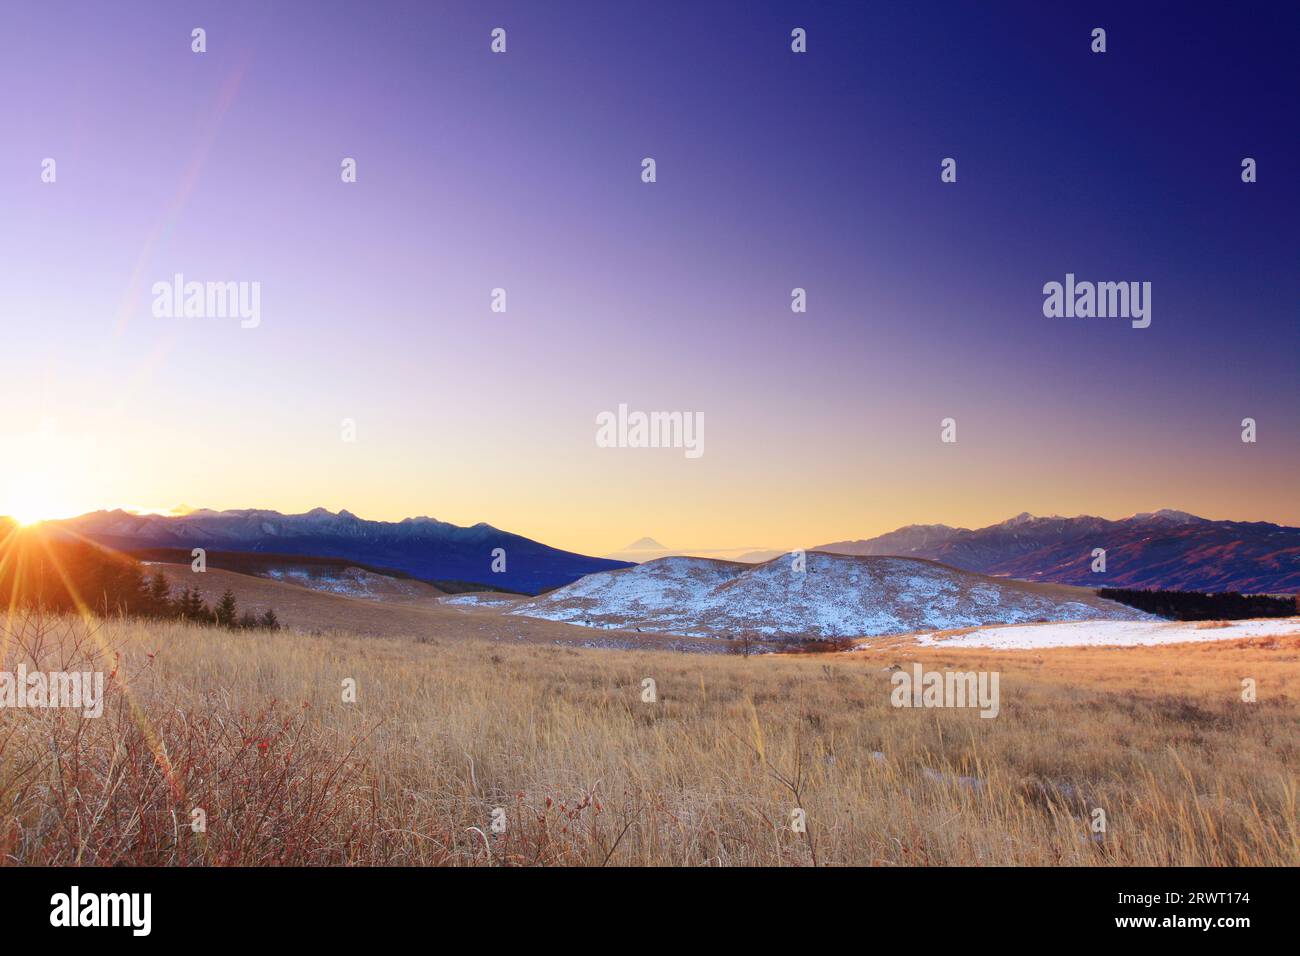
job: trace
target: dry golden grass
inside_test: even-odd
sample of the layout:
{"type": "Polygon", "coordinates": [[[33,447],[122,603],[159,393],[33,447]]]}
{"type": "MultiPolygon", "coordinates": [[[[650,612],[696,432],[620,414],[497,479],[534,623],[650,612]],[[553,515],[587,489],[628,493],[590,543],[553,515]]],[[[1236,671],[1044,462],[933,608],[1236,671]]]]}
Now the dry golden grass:
{"type": "Polygon", "coordinates": [[[0,854],[17,864],[811,865],[1009,864],[1294,865],[1300,861],[1296,778],[1300,640],[1147,648],[1004,652],[901,647],[839,655],[742,658],[441,639],[425,640],[256,632],[125,621],[100,621],[88,643],[82,621],[49,622],[38,648],[34,621],[13,621],[4,668],[28,654],[50,670],[99,653],[106,672],[117,668],[103,718],[87,721],[67,711],[0,711],[0,854]],[[1001,671],[1001,716],[982,720],[974,711],[894,709],[889,703],[889,663],[1001,671]],[[1094,807],[1106,810],[1108,831],[1097,841],[1087,827],[1094,807]],[[1257,679],[1259,702],[1241,702],[1240,679],[1257,679]],[[641,682],[655,679],[658,702],[642,703],[641,682]],[[791,832],[791,811],[806,811],[807,833],[791,832]],[[195,806],[207,813],[206,833],[189,827],[195,806]],[[356,680],[356,703],[342,701],[343,679],[356,680]],[[505,833],[490,827],[497,807],[505,809],[505,833]]]}

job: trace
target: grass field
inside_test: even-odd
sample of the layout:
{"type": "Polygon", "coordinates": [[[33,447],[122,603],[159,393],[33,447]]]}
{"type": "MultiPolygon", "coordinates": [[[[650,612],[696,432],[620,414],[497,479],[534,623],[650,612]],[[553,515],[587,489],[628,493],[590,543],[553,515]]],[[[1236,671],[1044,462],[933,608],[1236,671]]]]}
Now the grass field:
{"type": "Polygon", "coordinates": [[[83,719],[73,711],[0,709],[0,858],[11,864],[815,865],[1116,864],[1296,865],[1300,860],[1296,769],[1300,764],[1300,638],[1136,648],[1004,652],[892,646],[849,654],[733,657],[432,637],[357,637],[345,633],[239,632],[177,624],[25,618],[9,620],[3,668],[111,671],[103,718],[83,719]],[[967,710],[893,708],[887,667],[915,661],[931,667],[1001,672],[1001,713],[993,720],[967,710]],[[1256,679],[1258,702],[1241,701],[1241,678],[1256,679]],[[657,701],[642,701],[643,679],[655,680],[657,701]],[[1105,833],[1091,830],[1097,808],[1105,811],[1105,833]],[[347,679],[355,681],[355,703],[342,700],[347,679]],[[804,810],[804,833],[792,827],[794,809],[804,810]]]}

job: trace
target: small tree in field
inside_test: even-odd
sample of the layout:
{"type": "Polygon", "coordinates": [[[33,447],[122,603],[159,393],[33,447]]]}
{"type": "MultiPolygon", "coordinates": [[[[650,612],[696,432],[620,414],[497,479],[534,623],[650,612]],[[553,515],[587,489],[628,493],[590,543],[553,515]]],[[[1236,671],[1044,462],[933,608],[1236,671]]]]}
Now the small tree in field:
{"type": "Polygon", "coordinates": [[[753,634],[748,632],[742,632],[737,638],[732,641],[728,649],[729,653],[747,658],[754,652],[755,646],[755,642],[753,634]]]}
{"type": "Polygon", "coordinates": [[[182,618],[191,621],[211,621],[212,613],[207,607],[198,591],[186,587],[182,592],[177,602],[177,607],[182,618]]]}
{"type": "Polygon", "coordinates": [[[261,617],[259,623],[261,627],[270,630],[278,630],[280,626],[278,619],[273,610],[269,608],[261,617]]]}
{"type": "Polygon", "coordinates": [[[232,628],[236,626],[237,618],[237,607],[235,595],[231,589],[227,588],[222,595],[213,611],[216,621],[219,625],[232,628]]]}
{"type": "Polygon", "coordinates": [[[173,607],[170,598],[170,583],[163,570],[157,569],[148,581],[146,610],[149,614],[159,616],[168,616],[172,613],[173,607]]]}

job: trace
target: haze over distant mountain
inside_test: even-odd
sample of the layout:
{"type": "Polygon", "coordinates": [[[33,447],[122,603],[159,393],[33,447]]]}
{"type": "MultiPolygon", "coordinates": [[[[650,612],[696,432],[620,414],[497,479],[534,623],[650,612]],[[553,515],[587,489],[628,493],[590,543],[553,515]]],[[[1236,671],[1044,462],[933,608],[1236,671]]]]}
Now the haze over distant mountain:
{"type": "Polygon", "coordinates": [[[677,556],[705,557],[754,563],[768,560],[785,552],[780,550],[766,549],[756,549],[752,547],[713,548],[670,548],[651,537],[643,537],[615,552],[605,555],[608,559],[632,563],[643,563],[666,557],[677,556]]]}
{"type": "Polygon", "coordinates": [[[181,515],[132,514],[124,511],[100,511],[47,525],[72,531],[99,544],[124,551],[148,548],[191,548],[334,557],[401,571],[421,579],[467,581],[535,594],[542,590],[567,584],[588,573],[627,566],[623,563],[559,550],[483,523],[462,527],[427,517],[408,518],[398,522],[368,521],[343,510],[336,514],[319,507],[304,514],[286,515],[275,511],[254,509],[215,512],[204,508],[181,515]],[[505,572],[493,572],[493,551],[499,547],[505,550],[505,572]]]}
{"type": "Polygon", "coordinates": [[[650,537],[643,537],[626,546],[623,551],[656,551],[667,550],[661,543],[650,537]]]}
{"type": "Polygon", "coordinates": [[[639,539],[612,553],[605,555],[606,559],[635,563],[641,563],[676,553],[651,537],[646,536],[639,539]]]}
{"type": "Polygon", "coordinates": [[[898,555],[930,558],[958,568],[1033,581],[1050,581],[1083,586],[1284,593],[1300,592],[1300,529],[1263,522],[1218,521],[1166,509],[1114,521],[1094,516],[1038,517],[1024,513],[1001,523],[975,530],[937,525],[911,525],[871,539],[828,543],[813,550],[856,555],[898,555]],[[1092,572],[1093,549],[1106,549],[1106,572],[1092,572]]]}

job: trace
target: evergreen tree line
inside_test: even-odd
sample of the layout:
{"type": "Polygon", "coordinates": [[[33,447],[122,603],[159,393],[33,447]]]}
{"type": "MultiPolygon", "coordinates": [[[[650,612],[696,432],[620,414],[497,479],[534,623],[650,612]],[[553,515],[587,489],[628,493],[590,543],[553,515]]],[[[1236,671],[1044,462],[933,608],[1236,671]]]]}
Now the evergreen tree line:
{"type": "Polygon", "coordinates": [[[171,585],[165,573],[159,569],[142,583],[144,599],[134,612],[141,616],[163,619],[173,619],[214,624],[234,629],[259,629],[278,630],[280,625],[273,609],[268,609],[260,616],[247,609],[240,614],[235,595],[228,587],[215,605],[210,607],[197,589],[185,587],[173,598],[171,591],[171,585]]]}
{"type": "Polygon", "coordinates": [[[1177,620],[1231,620],[1270,617],[1285,617],[1300,613],[1297,597],[1278,597],[1267,595],[1244,595],[1237,592],[1209,593],[1190,591],[1101,588],[1097,593],[1100,597],[1116,601],[1162,617],[1177,620]]]}

